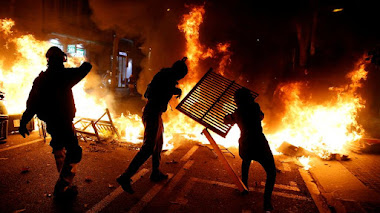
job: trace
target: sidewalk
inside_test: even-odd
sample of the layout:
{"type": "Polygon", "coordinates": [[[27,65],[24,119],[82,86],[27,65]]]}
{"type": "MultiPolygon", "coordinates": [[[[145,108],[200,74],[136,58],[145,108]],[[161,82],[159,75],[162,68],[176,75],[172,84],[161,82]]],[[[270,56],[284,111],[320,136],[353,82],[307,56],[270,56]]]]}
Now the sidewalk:
{"type": "MultiPolygon", "coordinates": [[[[375,190],[370,188],[365,185],[339,161],[324,161],[318,158],[313,158],[312,163],[312,167],[309,171],[313,178],[315,180],[322,195],[324,197],[332,212],[380,212],[380,193],[375,190]]],[[[380,171],[370,171],[375,174],[379,174],[380,171]]],[[[353,159],[354,162],[357,159],[353,159]]]]}

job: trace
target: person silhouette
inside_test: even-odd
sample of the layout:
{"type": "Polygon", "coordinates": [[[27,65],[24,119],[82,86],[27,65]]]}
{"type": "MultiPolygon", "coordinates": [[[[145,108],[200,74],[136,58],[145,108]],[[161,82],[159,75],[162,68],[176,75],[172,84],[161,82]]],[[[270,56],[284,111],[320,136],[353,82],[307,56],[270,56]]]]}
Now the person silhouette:
{"type": "Polygon", "coordinates": [[[248,189],[248,177],[250,165],[252,160],[259,162],[263,167],[267,175],[264,196],[264,211],[270,211],[274,209],[271,203],[271,197],[275,182],[276,176],[276,169],[273,156],[266,138],[262,131],[261,121],[264,117],[264,115],[260,108],[259,104],[257,103],[249,90],[245,88],[240,88],[234,94],[234,100],[237,106],[237,108],[234,113],[225,116],[224,123],[229,124],[237,124],[241,131],[241,135],[239,139],[239,155],[242,159],[242,181],[248,189]]]}
{"type": "Polygon", "coordinates": [[[72,87],[82,80],[88,74],[92,67],[91,63],[85,62],[78,68],[64,68],[63,63],[67,61],[67,56],[62,50],[55,46],[51,46],[46,53],[47,63],[47,67],[46,71],[42,71],[35,79],[26,104],[26,109],[23,114],[20,122],[19,133],[24,137],[29,134],[26,125],[36,113],[38,118],[46,122],[47,131],[51,136],[50,146],[52,147],[56,163],[57,169],[60,174],[54,189],[54,196],[58,198],[74,196],[77,194],[77,188],[72,185],[75,174],[77,164],[81,161],[82,155],[82,150],[78,143],[78,140],[72,123],[76,110],[72,92],[72,87]]]}
{"type": "Polygon", "coordinates": [[[163,173],[159,170],[163,140],[163,133],[164,129],[161,116],[163,112],[166,112],[168,103],[174,94],[178,98],[182,95],[182,90],[176,86],[178,85],[178,81],[186,76],[188,70],[185,62],[187,58],[185,56],[183,59],[175,62],[171,68],[163,68],[155,75],[148,86],[144,96],[148,100],[143,110],[142,120],[145,128],[144,133],[143,145],[140,150],[135,156],[124,173],[117,178],[117,182],[121,185],[124,191],[132,194],[134,191],[131,186],[131,178],[145,161],[152,155],[152,171],[150,177],[151,181],[158,182],[168,178],[168,175],[163,173]]]}

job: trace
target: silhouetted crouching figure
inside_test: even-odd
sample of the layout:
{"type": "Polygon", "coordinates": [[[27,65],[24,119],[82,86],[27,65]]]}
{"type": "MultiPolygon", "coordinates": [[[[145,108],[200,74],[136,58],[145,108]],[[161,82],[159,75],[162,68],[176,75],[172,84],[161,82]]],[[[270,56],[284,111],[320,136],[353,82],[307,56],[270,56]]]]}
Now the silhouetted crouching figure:
{"type": "Polygon", "coordinates": [[[124,190],[129,193],[134,193],[134,192],[131,186],[131,178],[145,161],[152,155],[152,172],[150,176],[150,180],[157,182],[168,178],[168,175],[163,173],[159,170],[163,140],[163,130],[164,132],[163,122],[161,117],[162,113],[166,111],[168,103],[174,94],[179,98],[182,93],[181,89],[176,87],[180,79],[184,78],[188,71],[187,67],[185,63],[186,57],[181,60],[175,62],[171,68],[163,68],[154,76],[147,89],[144,95],[148,100],[143,110],[142,120],[145,128],[143,144],[140,150],[136,155],[124,173],[117,178],[117,182],[121,185],[124,190]]]}
{"type": "Polygon", "coordinates": [[[269,211],[273,210],[273,207],[271,203],[271,198],[276,176],[276,170],[273,156],[268,143],[262,131],[261,120],[263,119],[264,115],[260,108],[259,104],[255,102],[255,100],[248,89],[242,88],[235,92],[234,98],[237,108],[234,113],[226,116],[224,120],[225,124],[232,124],[237,123],[241,131],[241,135],[239,141],[239,154],[242,159],[242,182],[248,187],[248,177],[251,160],[254,160],[260,163],[265,169],[267,176],[264,197],[264,210],[269,211]]]}
{"type": "Polygon", "coordinates": [[[46,122],[47,131],[52,137],[50,144],[53,149],[53,153],[55,158],[57,169],[60,174],[59,178],[55,186],[54,192],[54,196],[59,197],[67,197],[77,194],[77,189],[72,184],[76,169],[76,165],[81,161],[82,155],[82,150],[78,142],[72,123],[76,110],[71,88],[84,78],[88,74],[92,67],[90,63],[85,62],[78,68],[64,68],[63,62],[66,62],[66,54],[57,47],[53,46],[47,51],[46,56],[48,63],[48,67],[45,72],[41,72],[34,82],[27,101],[27,107],[21,119],[19,131],[22,136],[29,135],[26,125],[36,113],[38,118],[46,122]]]}

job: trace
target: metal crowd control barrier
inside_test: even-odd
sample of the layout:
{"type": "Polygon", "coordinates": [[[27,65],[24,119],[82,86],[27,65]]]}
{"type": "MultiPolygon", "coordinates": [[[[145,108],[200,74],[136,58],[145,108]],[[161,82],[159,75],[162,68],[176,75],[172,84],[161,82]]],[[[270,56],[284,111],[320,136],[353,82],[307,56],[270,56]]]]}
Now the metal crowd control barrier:
{"type": "Polygon", "coordinates": [[[99,118],[98,119],[84,118],[80,118],[76,121],[74,123],[75,130],[77,134],[77,136],[81,138],[87,142],[86,137],[94,137],[99,143],[101,140],[101,136],[105,134],[115,134],[120,140],[120,135],[117,130],[113,123],[112,118],[110,114],[108,109],[106,109],[104,114],[99,118]],[[104,120],[100,120],[106,115],[108,116],[108,121],[104,120]],[[77,127],[80,123],[81,127],[77,127]]]}
{"type": "MultiPolygon", "coordinates": [[[[206,137],[212,146],[214,151],[217,155],[219,160],[220,160],[240,191],[242,192],[247,190],[246,186],[242,183],[238,176],[227,161],[220,148],[212,137],[208,130],[209,129],[223,137],[227,135],[231,127],[229,124],[224,124],[223,120],[225,116],[234,112],[237,107],[233,98],[235,91],[244,87],[216,73],[211,68],[179,104],[176,108],[181,112],[206,127],[202,132],[206,137]]],[[[258,93],[251,91],[251,93],[254,97],[258,97],[258,93]]]]}

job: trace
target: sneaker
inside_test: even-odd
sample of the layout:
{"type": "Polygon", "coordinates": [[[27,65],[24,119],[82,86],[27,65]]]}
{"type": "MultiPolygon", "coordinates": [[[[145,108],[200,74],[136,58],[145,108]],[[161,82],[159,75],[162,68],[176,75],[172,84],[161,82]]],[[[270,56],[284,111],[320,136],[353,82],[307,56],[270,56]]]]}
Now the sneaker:
{"type": "Polygon", "coordinates": [[[160,171],[156,172],[152,172],[152,174],[150,176],[151,181],[156,182],[160,182],[160,181],[168,179],[168,175],[163,173],[160,171]]]}
{"type": "Polygon", "coordinates": [[[121,186],[124,191],[130,194],[133,194],[134,192],[133,187],[132,189],[131,182],[132,180],[128,178],[125,178],[121,176],[119,176],[116,180],[121,186]]]}

